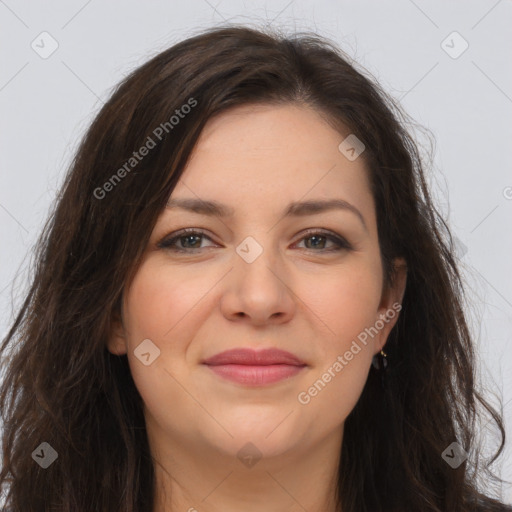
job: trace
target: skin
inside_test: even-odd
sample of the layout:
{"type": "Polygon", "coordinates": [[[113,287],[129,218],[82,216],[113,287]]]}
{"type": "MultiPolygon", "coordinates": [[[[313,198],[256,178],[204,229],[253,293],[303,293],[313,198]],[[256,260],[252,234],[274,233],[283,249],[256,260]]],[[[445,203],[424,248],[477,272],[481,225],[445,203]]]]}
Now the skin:
{"type": "Polygon", "coordinates": [[[402,300],[406,282],[405,262],[397,260],[398,277],[393,288],[384,288],[378,240],[375,207],[363,158],[350,161],[337,148],[345,136],[332,128],[321,115],[306,106],[240,106],[209,121],[171,198],[197,198],[221,202],[235,209],[234,216],[223,218],[167,208],[155,224],[141,267],[124,293],[122,318],[116,322],[107,348],[114,354],[127,354],[134,381],[144,401],[148,437],[155,464],[157,483],[155,512],[200,511],[302,511],[335,512],[334,498],[344,422],[361,395],[373,358],[383,347],[398,314],[364,344],[359,343],[361,350],[305,405],[298,400],[352,344],[356,337],[402,300]],[[200,362],[209,356],[237,347],[258,348],[276,347],[291,352],[308,364],[298,375],[273,384],[253,388],[222,379],[200,362]],[[367,226],[350,210],[334,210],[293,218],[283,218],[283,210],[292,201],[335,198],[346,200],[359,210],[367,226]],[[189,248],[189,254],[158,248],[157,243],[183,228],[198,228],[207,235],[178,240],[178,248],[189,248]],[[248,264],[235,250],[247,236],[253,237],[264,250],[254,262],[248,264]],[[327,251],[337,245],[328,239],[313,240],[309,228],[328,230],[350,242],[352,250],[327,251]],[[161,352],[151,365],[145,366],[133,352],[144,339],[150,339],[161,352]],[[251,467],[244,465],[236,455],[250,441],[263,456],[251,467]]]}

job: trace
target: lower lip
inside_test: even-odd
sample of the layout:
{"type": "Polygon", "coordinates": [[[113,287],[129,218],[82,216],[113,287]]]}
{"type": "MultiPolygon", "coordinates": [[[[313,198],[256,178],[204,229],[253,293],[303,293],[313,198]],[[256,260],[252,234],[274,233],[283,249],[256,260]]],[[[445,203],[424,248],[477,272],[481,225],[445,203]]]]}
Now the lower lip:
{"type": "Polygon", "coordinates": [[[306,366],[298,366],[283,364],[270,365],[262,366],[263,365],[254,366],[234,364],[228,364],[226,365],[207,365],[214,373],[228,380],[242,384],[256,386],[274,383],[291,377],[298,374],[306,366]]]}

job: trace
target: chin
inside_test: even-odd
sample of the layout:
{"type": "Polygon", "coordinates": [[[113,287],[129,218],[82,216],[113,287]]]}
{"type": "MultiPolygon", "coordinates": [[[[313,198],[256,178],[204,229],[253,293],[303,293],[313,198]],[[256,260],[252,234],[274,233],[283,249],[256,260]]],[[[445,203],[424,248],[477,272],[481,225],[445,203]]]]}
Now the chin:
{"type": "Polygon", "coordinates": [[[256,417],[253,422],[248,422],[246,417],[240,424],[233,422],[224,423],[220,421],[223,425],[229,425],[227,429],[231,435],[218,431],[214,439],[209,436],[209,441],[213,444],[221,451],[232,457],[244,457],[244,455],[252,455],[256,457],[262,456],[266,458],[280,456],[288,451],[300,442],[300,433],[291,420],[289,424],[285,424],[291,419],[290,418],[281,424],[282,418],[278,420],[275,419],[259,421],[256,417]]]}
{"type": "Polygon", "coordinates": [[[267,438],[268,433],[256,432],[252,435],[238,435],[234,433],[234,439],[225,439],[218,448],[230,457],[237,458],[241,464],[246,465],[249,469],[259,462],[263,462],[268,459],[282,456],[292,450],[296,443],[288,436],[284,439],[277,435],[275,440],[273,434],[267,438]]]}

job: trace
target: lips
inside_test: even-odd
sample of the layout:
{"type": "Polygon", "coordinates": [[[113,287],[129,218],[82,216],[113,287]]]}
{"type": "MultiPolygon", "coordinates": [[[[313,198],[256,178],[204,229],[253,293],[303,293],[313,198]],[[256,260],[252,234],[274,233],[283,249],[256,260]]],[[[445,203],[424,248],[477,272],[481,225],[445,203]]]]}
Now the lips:
{"type": "Polygon", "coordinates": [[[277,349],[266,349],[257,351],[249,349],[233,349],[215,355],[204,361],[204,364],[212,366],[226,365],[233,364],[238,365],[261,366],[277,365],[304,366],[306,364],[297,357],[289,352],[277,349]]]}
{"type": "Polygon", "coordinates": [[[296,356],[286,351],[275,349],[266,349],[258,351],[247,349],[233,349],[218,354],[202,362],[217,375],[224,379],[248,386],[260,386],[274,383],[294,376],[300,373],[307,365],[296,356]]]}

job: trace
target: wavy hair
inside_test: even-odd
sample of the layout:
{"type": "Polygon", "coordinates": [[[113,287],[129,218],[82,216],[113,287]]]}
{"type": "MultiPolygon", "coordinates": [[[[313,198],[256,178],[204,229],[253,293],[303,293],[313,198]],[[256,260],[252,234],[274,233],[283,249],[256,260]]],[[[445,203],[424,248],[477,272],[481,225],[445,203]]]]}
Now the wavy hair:
{"type": "Polygon", "coordinates": [[[369,172],[376,209],[379,241],[386,283],[393,283],[392,259],[401,256],[407,261],[408,276],[401,314],[386,343],[389,362],[383,387],[379,371],[372,368],[359,401],[346,419],[336,497],[344,512],[379,512],[412,510],[422,512],[512,511],[476,485],[483,474],[495,479],[489,466],[503,451],[505,432],[502,417],[477,390],[473,343],[464,310],[464,290],[449,229],[432,202],[418,145],[406,128],[408,118],[394,100],[333,43],[311,32],[285,36],[275,31],[238,26],[223,26],[205,30],[159,53],[126,77],[115,89],[84,135],[36,246],[29,287],[0,350],[6,361],[0,393],[3,456],[0,483],[7,491],[7,504],[13,512],[152,512],[155,474],[146,434],[142,400],[132,379],[126,356],[113,355],[105,348],[114,318],[119,318],[122,295],[136,272],[152,230],[176,184],[206,122],[216,115],[243,104],[298,105],[316,110],[340,133],[354,133],[367,147],[362,156],[369,172]],[[490,463],[484,465],[478,456],[477,422],[485,413],[501,433],[501,445],[490,463]],[[456,469],[447,464],[441,454],[455,440],[472,456],[456,469]],[[30,455],[45,441],[58,453],[57,462],[43,470],[30,455]],[[149,142],[149,136],[156,144],[146,156],[133,163],[134,152],[149,142]],[[186,111],[176,124],[171,118],[186,111]]]}

